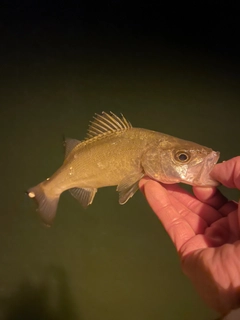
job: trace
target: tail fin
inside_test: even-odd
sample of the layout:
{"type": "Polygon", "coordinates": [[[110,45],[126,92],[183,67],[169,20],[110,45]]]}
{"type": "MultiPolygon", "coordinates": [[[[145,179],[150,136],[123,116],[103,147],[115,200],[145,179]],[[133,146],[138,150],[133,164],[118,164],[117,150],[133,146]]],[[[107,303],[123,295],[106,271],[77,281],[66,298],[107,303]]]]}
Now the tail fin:
{"type": "Polygon", "coordinates": [[[34,199],[37,203],[38,207],[36,212],[39,212],[40,216],[43,221],[47,226],[51,226],[52,223],[55,217],[58,203],[59,199],[59,194],[54,197],[49,197],[45,194],[44,189],[43,183],[41,183],[36,186],[31,188],[26,192],[29,197],[34,199]]]}

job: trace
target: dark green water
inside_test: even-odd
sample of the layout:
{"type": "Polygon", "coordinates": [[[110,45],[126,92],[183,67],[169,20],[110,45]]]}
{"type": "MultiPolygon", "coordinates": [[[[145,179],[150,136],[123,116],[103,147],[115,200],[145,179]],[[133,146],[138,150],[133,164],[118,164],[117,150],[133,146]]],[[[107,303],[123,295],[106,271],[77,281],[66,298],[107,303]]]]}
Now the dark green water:
{"type": "MultiPolygon", "coordinates": [[[[136,126],[160,131],[205,145],[221,152],[221,161],[240,154],[239,142],[240,100],[240,79],[234,63],[212,54],[206,55],[180,48],[163,44],[155,46],[147,41],[132,43],[128,38],[125,46],[116,42],[111,46],[112,37],[104,40],[80,35],[77,40],[65,35],[58,38],[55,33],[44,36],[33,32],[19,37],[10,32],[5,37],[6,43],[4,57],[1,64],[1,91],[0,95],[1,115],[0,121],[1,145],[0,258],[0,304],[7,319],[28,319],[108,320],[207,319],[213,319],[216,314],[205,306],[198,296],[188,280],[181,272],[177,255],[174,248],[160,223],[139,191],[125,206],[118,205],[118,196],[113,187],[99,190],[92,205],[85,210],[68,193],[62,194],[54,226],[48,229],[42,226],[36,213],[34,203],[24,196],[25,190],[43,180],[54,172],[63,162],[62,135],[83,140],[90,119],[95,112],[107,111],[120,112],[136,126]]],[[[222,189],[225,194],[234,199],[239,198],[239,191],[222,189]]]]}

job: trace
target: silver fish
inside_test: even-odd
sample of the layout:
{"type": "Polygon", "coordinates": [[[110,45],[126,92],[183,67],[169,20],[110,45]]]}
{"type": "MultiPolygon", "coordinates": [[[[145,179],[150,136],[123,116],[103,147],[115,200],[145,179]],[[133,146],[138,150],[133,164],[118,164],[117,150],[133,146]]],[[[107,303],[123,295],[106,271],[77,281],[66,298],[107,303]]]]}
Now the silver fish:
{"type": "Polygon", "coordinates": [[[131,198],[138,189],[139,180],[145,175],[157,181],[169,184],[181,182],[195,186],[216,186],[218,183],[210,177],[209,173],[219,158],[219,153],[201,145],[165,134],[141,128],[134,128],[123,116],[119,117],[112,112],[108,113],[102,112],[102,114],[96,114],[88,129],[87,138],[82,141],[71,139],[65,139],[65,160],[62,166],[49,178],[27,191],[28,196],[35,199],[38,204],[38,211],[45,224],[50,225],[55,216],[60,195],[67,189],[85,208],[92,203],[98,188],[117,185],[117,190],[119,194],[119,203],[124,204],[131,198]]]}

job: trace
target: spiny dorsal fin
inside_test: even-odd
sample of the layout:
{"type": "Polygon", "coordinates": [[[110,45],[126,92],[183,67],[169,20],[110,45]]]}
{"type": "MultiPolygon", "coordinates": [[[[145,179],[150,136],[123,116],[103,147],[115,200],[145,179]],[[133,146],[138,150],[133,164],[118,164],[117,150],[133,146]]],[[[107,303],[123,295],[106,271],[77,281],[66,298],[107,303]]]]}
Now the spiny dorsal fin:
{"type": "Polygon", "coordinates": [[[63,144],[65,148],[65,157],[66,159],[69,154],[77,145],[81,143],[81,141],[75,139],[65,138],[64,137],[64,141],[63,144]]]}
{"type": "Polygon", "coordinates": [[[123,131],[133,127],[132,126],[131,123],[125,119],[125,118],[121,113],[121,118],[116,115],[112,112],[108,113],[104,112],[103,111],[101,115],[97,114],[93,117],[94,119],[95,120],[91,121],[88,129],[87,135],[87,139],[90,139],[99,135],[110,133],[118,131],[123,131]]]}

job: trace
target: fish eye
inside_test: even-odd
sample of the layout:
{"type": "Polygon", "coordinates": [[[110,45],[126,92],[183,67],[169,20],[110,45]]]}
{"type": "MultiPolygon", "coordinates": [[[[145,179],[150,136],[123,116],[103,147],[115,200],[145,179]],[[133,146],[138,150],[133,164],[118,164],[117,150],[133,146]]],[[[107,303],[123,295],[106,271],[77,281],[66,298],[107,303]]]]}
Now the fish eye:
{"type": "Polygon", "coordinates": [[[176,160],[181,162],[184,163],[188,162],[188,161],[190,158],[189,154],[183,151],[180,151],[176,153],[175,158],[176,160]]]}

